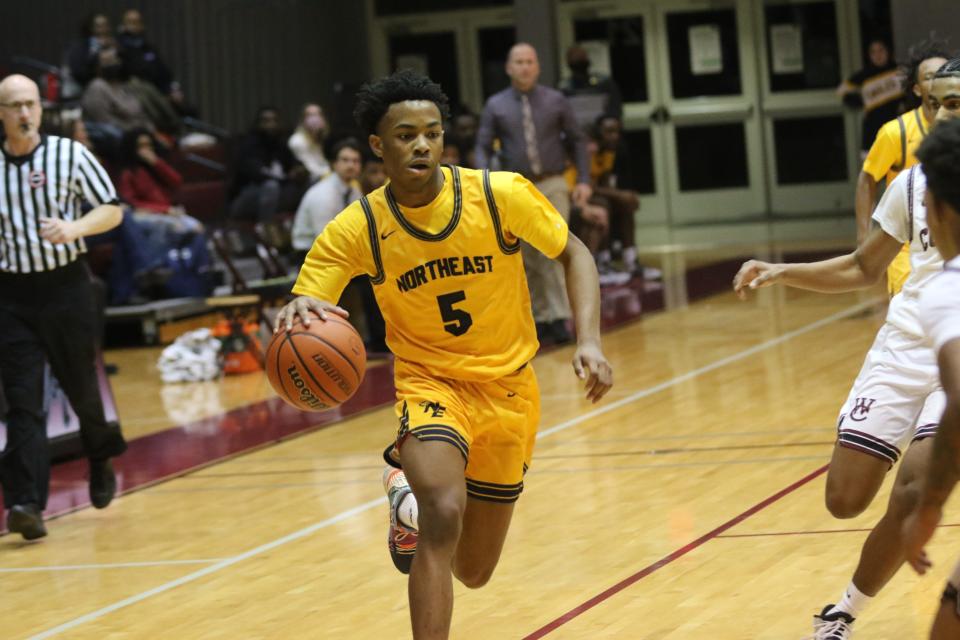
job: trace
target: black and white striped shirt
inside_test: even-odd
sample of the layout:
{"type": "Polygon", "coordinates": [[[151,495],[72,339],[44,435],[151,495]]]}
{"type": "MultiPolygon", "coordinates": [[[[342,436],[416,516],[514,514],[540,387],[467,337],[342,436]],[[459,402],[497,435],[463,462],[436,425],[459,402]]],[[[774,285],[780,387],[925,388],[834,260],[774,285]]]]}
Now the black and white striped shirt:
{"type": "Polygon", "coordinates": [[[73,221],[82,217],[84,202],[94,206],[118,202],[115,189],[106,172],[90,152],[80,143],[65,138],[44,135],[33,153],[18,157],[10,156],[4,148],[0,163],[0,272],[31,273],[54,270],[75,261],[87,248],[82,238],[70,243],[56,245],[40,237],[40,218],[47,217],[73,221]]]}

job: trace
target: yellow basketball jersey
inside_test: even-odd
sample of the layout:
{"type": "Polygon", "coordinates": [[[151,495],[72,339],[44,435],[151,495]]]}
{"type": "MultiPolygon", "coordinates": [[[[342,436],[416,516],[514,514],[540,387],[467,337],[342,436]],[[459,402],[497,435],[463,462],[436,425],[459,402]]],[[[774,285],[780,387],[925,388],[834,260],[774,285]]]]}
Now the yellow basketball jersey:
{"type": "Polygon", "coordinates": [[[925,119],[921,106],[884,124],[879,131],[863,165],[863,170],[878,182],[885,177],[888,186],[900,172],[915,165],[917,161],[914,153],[925,137],[931,125],[925,119]]]}
{"type": "Polygon", "coordinates": [[[535,355],[538,346],[519,243],[521,237],[549,257],[557,257],[567,244],[567,225],[546,198],[519,174],[443,167],[444,187],[430,204],[415,209],[400,206],[387,185],[348,207],[329,224],[311,247],[293,292],[335,302],[351,276],[369,274],[386,324],[388,346],[398,358],[423,365],[438,377],[482,382],[500,378],[518,369],[535,355]]]}

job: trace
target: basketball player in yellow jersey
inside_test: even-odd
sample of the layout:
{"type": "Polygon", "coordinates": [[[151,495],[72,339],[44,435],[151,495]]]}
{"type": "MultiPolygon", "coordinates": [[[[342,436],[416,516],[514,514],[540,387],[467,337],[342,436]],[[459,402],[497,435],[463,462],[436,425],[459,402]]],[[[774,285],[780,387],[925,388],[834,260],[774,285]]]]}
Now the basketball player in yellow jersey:
{"type": "MultiPolygon", "coordinates": [[[[934,121],[937,109],[932,106],[930,95],[931,80],[938,69],[947,62],[948,54],[944,45],[937,43],[921,43],[910,51],[910,59],[906,65],[905,90],[920,99],[920,106],[884,124],[879,131],[868,153],[858,179],[855,202],[858,245],[866,238],[870,229],[871,217],[878,200],[877,194],[879,183],[884,180],[888,187],[900,172],[916,164],[915,151],[926,135],[934,121]]],[[[899,293],[910,271],[909,246],[905,244],[900,253],[887,269],[887,292],[892,296],[899,293]]]]}
{"type": "Polygon", "coordinates": [[[519,174],[439,166],[448,101],[439,86],[412,71],[402,71],[361,88],[354,115],[376,155],[382,157],[389,184],[346,208],[323,231],[308,254],[293,292],[300,295],[279,312],[277,330],[290,329],[297,315],[308,324],[311,313],[347,315],[334,304],[347,282],[356,275],[369,274],[387,325],[387,344],[395,355],[398,434],[393,448],[403,471],[390,469],[384,478],[390,500],[391,532],[388,543],[396,566],[409,574],[409,597],[414,639],[448,638],[452,611],[452,574],[468,587],[479,588],[489,580],[497,563],[531,457],[539,414],[539,392],[530,362],[538,346],[519,246],[521,238],[563,265],[577,328],[577,347],[573,357],[573,371],[585,382],[587,399],[597,402],[612,385],[612,371],[600,348],[598,276],[592,257],[547,199],[519,174]]]}

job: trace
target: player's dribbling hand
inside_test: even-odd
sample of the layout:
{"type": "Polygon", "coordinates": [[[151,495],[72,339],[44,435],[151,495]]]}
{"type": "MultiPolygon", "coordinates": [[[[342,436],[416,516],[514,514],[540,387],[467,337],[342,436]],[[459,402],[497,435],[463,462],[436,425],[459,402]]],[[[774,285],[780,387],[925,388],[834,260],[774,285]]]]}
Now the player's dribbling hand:
{"type": "Polygon", "coordinates": [[[783,275],[781,266],[751,259],[743,264],[733,280],[733,288],[741,300],[746,299],[747,289],[756,289],[772,285],[783,275]]]}
{"type": "Polygon", "coordinates": [[[921,576],[933,565],[924,548],[932,537],[942,517],[942,510],[934,506],[927,506],[921,505],[904,521],[902,530],[903,550],[906,559],[912,568],[921,576]]]}
{"type": "Polygon", "coordinates": [[[574,355],[572,363],[577,377],[585,381],[585,388],[587,395],[587,399],[596,404],[609,390],[613,383],[613,375],[611,366],[602,352],[598,344],[586,343],[578,346],[574,355]]]}
{"type": "Polygon", "coordinates": [[[282,308],[277,316],[274,328],[274,334],[283,329],[290,332],[297,317],[299,317],[305,326],[309,326],[313,313],[325,322],[329,312],[347,319],[350,315],[347,311],[340,307],[331,303],[307,296],[299,296],[282,308]]]}

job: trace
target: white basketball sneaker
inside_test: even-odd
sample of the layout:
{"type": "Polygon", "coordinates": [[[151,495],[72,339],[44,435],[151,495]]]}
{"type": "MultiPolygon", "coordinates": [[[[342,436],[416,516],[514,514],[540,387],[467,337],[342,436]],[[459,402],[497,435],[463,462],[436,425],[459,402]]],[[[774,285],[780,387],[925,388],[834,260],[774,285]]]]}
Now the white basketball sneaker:
{"type": "Polygon", "coordinates": [[[832,613],[827,613],[835,606],[829,603],[818,615],[814,615],[814,634],[803,640],[846,640],[852,637],[852,626],[855,620],[852,616],[842,611],[835,611],[832,613]]]}

